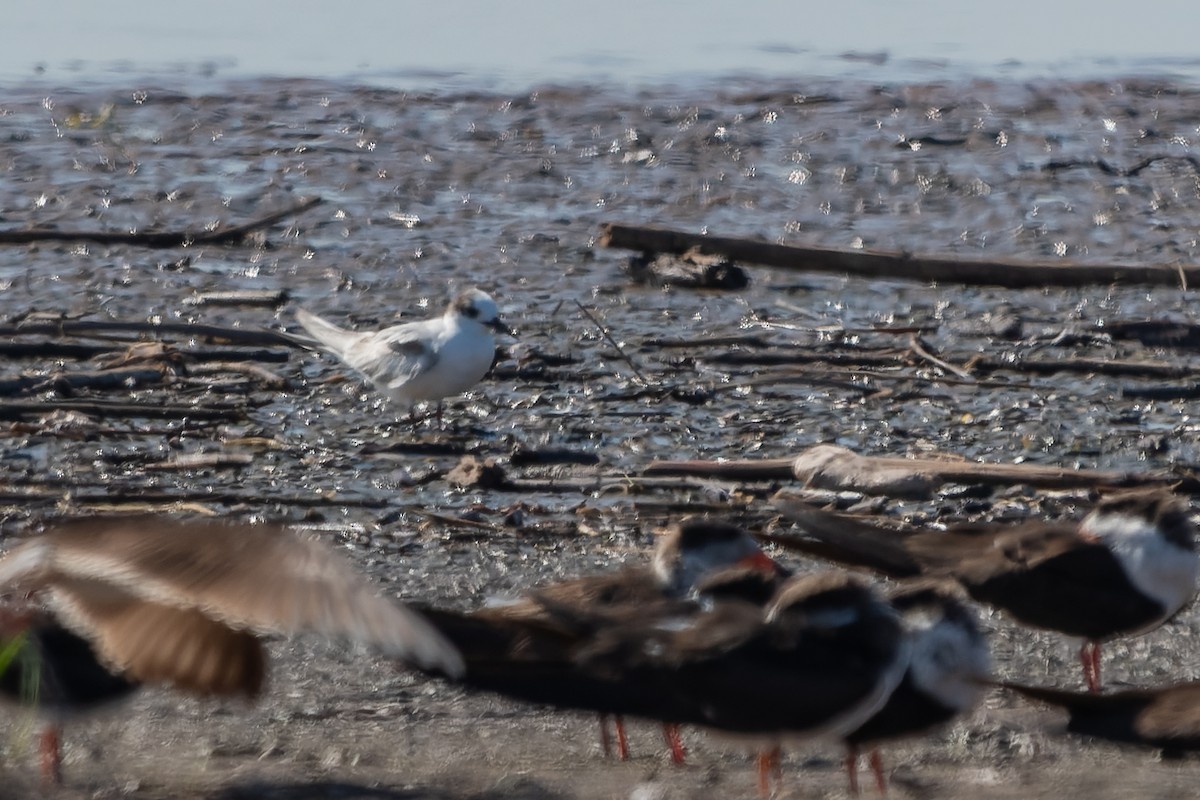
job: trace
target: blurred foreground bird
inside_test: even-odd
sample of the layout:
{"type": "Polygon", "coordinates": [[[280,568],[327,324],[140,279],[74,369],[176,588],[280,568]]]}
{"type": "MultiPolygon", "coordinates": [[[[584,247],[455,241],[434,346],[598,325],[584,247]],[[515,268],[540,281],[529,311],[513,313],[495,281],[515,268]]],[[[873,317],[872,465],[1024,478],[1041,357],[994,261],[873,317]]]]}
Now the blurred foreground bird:
{"type": "Polygon", "coordinates": [[[36,708],[49,722],[41,744],[43,778],[60,782],[59,725],[72,714],[130,693],[139,684],[160,684],[204,696],[258,696],[268,671],[262,634],[312,633],[366,646],[421,667],[460,676],[464,666],[459,651],[416,614],[377,595],[369,584],[327,546],[276,526],[176,521],[154,517],[84,519],[61,524],[16,546],[0,560],[0,590],[13,600],[0,610],[0,695],[36,708]]]}
{"type": "Polygon", "coordinates": [[[697,581],[692,598],[651,597],[641,602],[613,605],[560,602],[536,591],[521,602],[525,613],[511,613],[508,606],[467,614],[427,611],[428,619],[462,650],[467,667],[461,682],[529,701],[704,727],[767,741],[758,761],[760,790],[768,792],[771,770],[778,771],[778,748],[783,738],[823,736],[842,737],[856,729],[881,708],[906,671],[909,645],[896,613],[862,581],[844,572],[791,578],[779,586],[776,573],[743,564],[716,569],[697,581]],[[760,603],[764,593],[774,591],[765,607],[760,603]]]}
{"type": "Polygon", "coordinates": [[[846,765],[851,793],[857,795],[857,759],[860,747],[871,747],[870,763],[880,794],[886,794],[887,784],[877,746],[883,742],[927,732],[971,710],[979,701],[990,679],[990,654],[986,640],[976,624],[974,613],[966,604],[964,594],[956,584],[936,581],[920,581],[898,587],[887,599],[900,615],[910,646],[909,662],[902,680],[879,710],[860,726],[844,737],[848,750],[846,765]]]}
{"type": "Polygon", "coordinates": [[[894,531],[847,515],[822,511],[778,493],[774,504],[802,530],[802,534],[779,533],[762,536],[778,545],[896,577],[923,575],[953,577],[975,600],[1003,609],[1021,623],[1084,638],[1080,656],[1087,688],[1100,690],[1100,646],[1106,639],[1149,632],[1171,618],[1195,596],[1200,564],[1187,504],[1168,492],[1140,490],[1105,496],[1081,522],[1032,522],[1014,525],[967,526],[945,530],[894,531]]]}
{"type": "MultiPolygon", "coordinates": [[[[637,688],[620,686],[577,669],[574,658],[596,628],[623,624],[628,620],[691,604],[685,598],[703,576],[716,569],[735,565],[774,577],[782,574],[781,568],[764,553],[754,539],[738,527],[702,517],[689,517],[671,526],[658,540],[651,565],[627,567],[614,572],[569,580],[537,588],[512,601],[495,604],[467,613],[421,607],[422,614],[462,651],[467,666],[462,683],[526,701],[599,712],[602,743],[607,756],[611,748],[607,721],[615,717],[618,756],[626,760],[629,754],[622,716],[657,698],[634,699],[637,688]]],[[[667,716],[654,716],[664,721],[664,735],[676,764],[685,758],[677,724],[667,716]]]]}
{"type": "Polygon", "coordinates": [[[369,379],[381,393],[397,403],[411,405],[423,401],[436,401],[440,420],[442,398],[460,394],[472,388],[486,375],[495,358],[495,332],[513,333],[500,319],[496,304],[489,295],[477,289],[470,289],[457,294],[439,317],[401,324],[372,332],[356,332],[341,328],[303,309],[297,311],[297,320],[312,337],[347,366],[369,379]]]}
{"type": "Polygon", "coordinates": [[[650,614],[595,631],[576,655],[577,668],[654,699],[654,704],[630,712],[749,737],[759,743],[758,771],[760,793],[768,794],[772,772],[778,777],[781,743],[797,739],[846,737],[879,711],[902,679],[909,661],[910,644],[897,615],[863,580],[842,571],[793,577],[782,583],[765,607],[743,594],[745,582],[735,568],[712,574],[701,583],[694,609],[650,614]],[[731,578],[739,588],[730,592],[731,578]]]}
{"type": "Polygon", "coordinates": [[[1187,751],[1200,750],[1200,681],[1151,689],[1133,689],[1101,694],[1050,689],[1005,682],[1000,685],[1036,701],[1064,709],[1069,715],[1067,730],[1073,733],[1163,749],[1164,754],[1174,755],[1187,751]]]}

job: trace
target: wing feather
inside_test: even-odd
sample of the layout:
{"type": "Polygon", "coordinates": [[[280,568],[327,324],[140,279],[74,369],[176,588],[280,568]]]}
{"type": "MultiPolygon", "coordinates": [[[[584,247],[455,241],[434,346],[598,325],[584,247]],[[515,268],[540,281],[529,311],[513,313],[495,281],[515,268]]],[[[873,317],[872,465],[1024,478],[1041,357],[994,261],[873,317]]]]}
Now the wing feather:
{"type": "Polygon", "coordinates": [[[52,587],[76,579],[105,583],[149,603],[195,610],[235,628],[285,634],[308,632],[370,645],[389,655],[458,675],[463,665],[457,650],[418,615],[382,597],[330,547],[277,526],[175,521],[152,517],[78,521],[48,532],[41,539],[52,548],[48,565],[43,566],[45,584],[52,587]]]}

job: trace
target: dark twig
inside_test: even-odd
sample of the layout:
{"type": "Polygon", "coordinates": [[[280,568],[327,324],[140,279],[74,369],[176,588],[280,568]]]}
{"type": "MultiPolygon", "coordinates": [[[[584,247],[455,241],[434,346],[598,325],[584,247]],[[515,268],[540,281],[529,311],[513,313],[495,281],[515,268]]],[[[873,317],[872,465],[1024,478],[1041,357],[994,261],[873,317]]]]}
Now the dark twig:
{"type": "Polygon", "coordinates": [[[40,335],[61,336],[79,336],[95,338],[123,338],[149,334],[161,339],[169,338],[164,333],[183,337],[223,341],[254,346],[280,345],[295,348],[303,348],[303,344],[287,334],[264,329],[242,329],[210,325],[166,322],[162,323],[109,321],[105,320],[63,320],[50,322],[41,321],[28,324],[12,324],[0,326],[0,336],[40,335]],[[118,337],[113,334],[125,334],[125,337],[118,337]]]}
{"type": "Polygon", "coordinates": [[[630,367],[638,379],[645,385],[650,385],[650,381],[647,380],[635,364],[620,345],[616,342],[601,323],[591,312],[588,308],[576,300],[575,304],[580,310],[599,330],[605,339],[617,352],[620,356],[630,367]]]}
{"type": "MultiPolygon", "coordinates": [[[[307,507],[329,506],[331,500],[323,494],[279,494],[264,498],[261,493],[253,491],[227,491],[223,492],[152,490],[141,487],[127,487],[128,495],[109,487],[87,488],[72,488],[65,499],[77,506],[109,506],[189,503],[262,506],[264,502],[271,505],[307,507]]],[[[0,490],[0,503],[16,503],[22,505],[33,503],[61,504],[64,500],[64,492],[60,490],[45,492],[32,489],[25,491],[0,490]]],[[[336,504],[341,507],[386,508],[392,503],[392,497],[337,495],[336,504]]]]}
{"type": "Polygon", "coordinates": [[[294,206],[241,225],[223,229],[198,233],[183,231],[162,232],[68,231],[49,229],[39,229],[0,231],[0,244],[26,244],[34,242],[90,241],[101,244],[125,244],[155,248],[236,243],[247,234],[269,226],[284,218],[302,213],[322,202],[321,197],[313,197],[294,206]]]}
{"type": "Polygon", "coordinates": [[[936,357],[927,350],[923,345],[918,336],[914,334],[909,338],[909,347],[913,354],[926,361],[967,381],[973,380],[973,376],[967,371],[936,357]]]}
{"type": "Polygon", "coordinates": [[[1190,166],[1194,172],[1200,173],[1200,159],[1190,155],[1159,155],[1145,158],[1128,168],[1123,168],[1115,166],[1102,159],[1092,159],[1052,160],[1043,165],[1043,170],[1052,172],[1079,167],[1093,167],[1108,175],[1119,177],[1130,177],[1135,176],[1152,165],[1161,161],[1177,161],[1182,162],[1190,166]]]}
{"type": "Polygon", "coordinates": [[[115,403],[95,401],[72,401],[56,400],[43,402],[28,402],[12,401],[0,402],[0,418],[9,420],[52,413],[56,411],[72,411],[95,417],[176,418],[197,421],[222,421],[243,419],[247,410],[242,406],[224,407],[202,407],[140,403],[115,403]]]}

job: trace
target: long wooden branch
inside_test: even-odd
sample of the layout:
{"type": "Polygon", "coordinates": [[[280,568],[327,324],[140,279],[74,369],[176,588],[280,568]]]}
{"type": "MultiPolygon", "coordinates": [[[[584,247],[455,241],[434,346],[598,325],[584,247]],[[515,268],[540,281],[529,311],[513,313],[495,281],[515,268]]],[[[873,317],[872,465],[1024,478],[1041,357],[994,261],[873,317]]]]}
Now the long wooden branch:
{"type": "Polygon", "coordinates": [[[112,321],[102,320],[56,320],[49,322],[37,322],[0,325],[0,336],[39,335],[62,336],[90,336],[96,338],[113,338],[117,335],[123,335],[126,339],[131,335],[151,334],[160,339],[166,334],[257,346],[267,346],[278,345],[303,349],[305,345],[287,334],[265,329],[243,329],[210,325],[166,322],[162,323],[112,321]]]}
{"type": "Polygon", "coordinates": [[[0,401],[0,420],[11,420],[51,413],[57,411],[73,411],[94,417],[173,418],[201,421],[220,421],[239,420],[246,416],[247,409],[240,406],[229,407],[169,405],[146,403],[117,403],[94,400],[55,400],[43,402],[0,401]]]}
{"type": "Polygon", "coordinates": [[[945,483],[1000,485],[1027,484],[1044,488],[1069,488],[1103,486],[1124,486],[1178,481],[1180,476],[1163,471],[1152,473],[1079,469],[1031,464],[1012,464],[926,458],[915,459],[886,456],[863,456],[836,445],[814,445],[793,458],[780,458],[751,461],[654,461],[643,470],[643,475],[684,475],[743,480],[794,478],[811,487],[839,491],[852,491],[894,497],[927,498],[945,483]]]}
{"type": "Polygon", "coordinates": [[[21,376],[9,379],[0,379],[0,396],[38,392],[54,389],[61,392],[73,392],[81,390],[103,390],[138,387],[162,382],[166,376],[162,368],[132,367],[116,369],[80,372],[62,372],[40,376],[21,376]]]}
{"type": "MultiPolygon", "coordinates": [[[[220,492],[160,490],[132,486],[92,489],[71,489],[68,498],[70,503],[77,506],[113,506],[188,503],[236,505],[248,504],[258,507],[265,503],[283,506],[318,507],[332,504],[366,508],[386,508],[394,501],[389,497],[370,497],[339,494],[333,499],[324,494],[301,493],[293,494],[277,494],[266,498],[259,492],[230,490],[220,492]]],[[[0,503],[14,503],[20,505],[41,503],[58,504],[64,501],[64,491],[39,491],[32,488],[26,491],[0,490],[0,503]]]]}
{"type": "Polygon", "coordinates": [[[963,257],[947,258],[922,257],[903,252],[849,250],[781,245],[757,240],[705,235],[654,227],[610,223],[603,226],[598,241],[601,246],[628,249],[646,253],[669,253],[679,255],[696,248],[705,253],[722,255],[734,261],[796,271],[837,273],[870,278],[897,279],[964,285],[1018,288],[1051,286],[1068,287],[1115,284],[1184,287],[1200,282],[1200,266],[1071,264],[1060,261],[1009,261],[963,257]]]}
{"type": "Polygon", "coordinates": [[[282,219],[305,212],[323,201],[320,197],[313,197],[293,206],[241,225],[204,232],[178,231],[149,232],[107,231],[70,231],[54,229],[35,229],[0,231],[0,245],[25,244],[37,242],[89,241],[101,244],[127,244],[155,248],[236,243],[249,233],[270,226],[282,219]]]}

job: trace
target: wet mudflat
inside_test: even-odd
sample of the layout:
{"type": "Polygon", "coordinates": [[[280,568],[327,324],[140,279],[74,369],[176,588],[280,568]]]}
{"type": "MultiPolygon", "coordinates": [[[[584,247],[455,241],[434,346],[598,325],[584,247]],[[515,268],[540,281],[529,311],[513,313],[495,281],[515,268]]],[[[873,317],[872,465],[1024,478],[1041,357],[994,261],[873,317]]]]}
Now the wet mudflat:
{"type": "MultiPolygon", "coordinates": [[[[693,509],[727,514],[755,529],[779,524],[765,499],[783,482],[641,477],[652,459],[778,457],[827,441],[870,455],[948,453],[972,459],[1139,471],[1174,470],[1187,479],[1198,461],[1192,394],[1200,376],[1190,292],[1181,289],[998,290],[751,270],[749,288],[733,293],[634,285],[624,270],[629,254],[594,246],[601,223],[627,221],[806,245],[1090,263],[1195,264],[1197,245],[1196,92],[1142,78],[1124,82],[873,86],[845,83],[647,89],[635,95],[555,86],[519,94],[413,94],[303,81],[248,82],[205,97],[135,85],[86,94],[12,89],[0,105],[0,231],[38,227],[99,231],[218,230],[320,197],[323,202],[237,244],[156,249],[81,241],[0,247],[3,448],[0,532],[21,538],[47,519],[105,511],[153,511],[287,520],[343,543],[357,563],[396,596],[460,606],[644,556],[658,526],[693,509]],[[389,405],[331,361],[257,333],[293,329],[297,306],[363,329],[437,313],[454,289],[472,284],[492,292],[519,338],[505,342],[492,376],[469,397],[449,402],[444,424],[389,405]],[[450,472],[467,455],[499,465],[501,478],[466,480],[450,472]],[[210,325],[245,337],[142,330],[146,323],[210,325]]],[[[691,765],[671,768],[653,725],[636,725],[630,763],[604,761],[593,719],[468,694],[358,654],[305,642],[280,644],[272,690],[258,707],[204,704],[150,691],[127,710],[72,726],[66,738],[67,797],[752,797],[754,779],[744,745],[690,733],[691,765]]],[[[1049,716],[997,694],[972,718],[940,735],[888,751],[900,796],[1188,795],[1200,775],[1196,764],[1047,734],[1049,716]]],[[[866,507],[919,520],[1008,519],[1082,512],[1088,491],[1037,492],[1022,486],[1001,490],[949,487],[927,501],[865,500],[866,507]]],[[[1191,609],[1160,630],[1107,648],[1106,682],[1145,685],[1196,678],[1200,618],[1191,609]]],[[[1076,642],[986,618],[1001,676],[1076,687],[1076,642]]],[[[785,797],[844,796],[838,747],[810,743],[789,750],[785,797]]],[[[29,719],[7,712],[0,796],[25,796],[37,788],[29,719]]]]}

